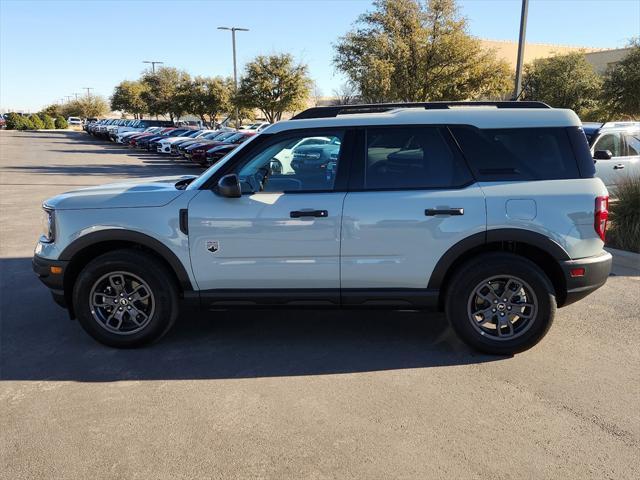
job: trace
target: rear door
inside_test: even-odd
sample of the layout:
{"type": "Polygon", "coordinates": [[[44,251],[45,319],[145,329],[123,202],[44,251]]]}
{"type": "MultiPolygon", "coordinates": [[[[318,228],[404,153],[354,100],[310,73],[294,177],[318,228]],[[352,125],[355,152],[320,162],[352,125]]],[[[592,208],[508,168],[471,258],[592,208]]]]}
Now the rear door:
{"type": "Polygon", "coordinates": [[[435,265],[445,252],[457,242],[473,234],[484,232],[486,228],[485,200],[482,191],[474,182],[471,175],[446,128],[425,126],[407,127],[388,126],[371,128],[362,131],[362,155],[354,155],[350,190],[344,201],[341,256],[341,285],[344,304],[368,303],[376,297],[402,296],[425,291],[435,265]]]}

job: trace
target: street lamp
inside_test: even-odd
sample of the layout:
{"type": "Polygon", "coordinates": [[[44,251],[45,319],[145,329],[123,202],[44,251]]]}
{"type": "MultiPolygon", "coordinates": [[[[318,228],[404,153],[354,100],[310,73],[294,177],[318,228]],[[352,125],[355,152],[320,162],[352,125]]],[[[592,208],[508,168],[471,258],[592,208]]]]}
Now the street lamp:
{"type": "MultiPolygon", "coordinates": [[[[228,27],[220,26],[216,29],[222,30],[226,30],[231,31],[232,35],[233,62],[234,87],[236,93],[238,88],[237,75],[236,49],[235,31],[249,31],[249,29],[237,27],[228,27]]],[[[236,105],[236,129],[239,125],[239,111],[236,105]]]]}
{"type": "Polygon", "coordinates": [[[155,65],[158,64],[164,64],[164,62],[158,61],[144,61],[141,63],[151,64],[152,66],[152,73],[155,74],[155,65]]]}
{"type": "Polygon", "coordinates": [[[514,100],[519,100],[522,93],[522,86],[521,84],[523,60],[525,43],[526,27],[528,11],[528,0],[522,0],[522,4],[520,26],[518,50],[516,70],[515,79],[514,100]]]}

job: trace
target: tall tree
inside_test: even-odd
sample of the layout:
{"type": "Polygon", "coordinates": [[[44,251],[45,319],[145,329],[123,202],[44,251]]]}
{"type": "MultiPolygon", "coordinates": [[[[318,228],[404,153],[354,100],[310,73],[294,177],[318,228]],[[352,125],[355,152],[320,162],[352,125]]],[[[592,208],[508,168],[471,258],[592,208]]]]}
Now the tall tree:
{"type": "Polygon", "coordinates": [[[640,118],[640,38],[633,39],[628,47],[632,48],[625,58],[609,69],[605,74],[603,88],[603,98],[607,112],[611,118],[625,116],[636,119],[640,118]]]}
{"type": "Polygon", "coordinates": [[[293,57],[289,54],[280,54],[282,55],[259,56],[246,65],[237,94],[234,100],[240,108],[257,108],[264,114],[267,121],[273,123],[281,119],[284,112],[290,112],[304,108],[310,93],[311,81],[307,74],[307,66],[302,64],[295,64],[293,57]]]}
{"type": "Polygon", "coordinates": [[[73,100],[64,104],[61,109],[61,113],[63,117],[76,116],[86,118],[95,118],[105,116],[109,111],[109,105],[103,97],[98,95],[91,95],[78,98],[77,100],[73,100]]]}
{"type": "Polygon", "coordinates": [[[210,121],[213,126],[216,122],[220,114],[231,111],[232,80],[219,77],[195,77],[191,82],[188,89],[185,92],[188,113],[196,115],[204,122],[210,121]]]}
{"type": "Polygon", "coordinates": [[[572,52],[572,53],[534,60],[531,64],[525,65],[523,80],[523,97],[528,100],[538,100],[547,103],[552,107],[573,109],[578,115],[587,116],[598,108],[602,81],[593,68],[587,61],[583,52],[572,52]]]}
{"type": "Polygon", "coordinates": [[[146,85],[139,81],[129,81],[125,80],[116,86],[113,94],[110,99],[112,110],[117,110],[134,115],[134,118],[142,118],[143,114],[148,111],[148,106],[143,98],[143,93],[146,85]]]}
{"type": "Polygon", "coordinates": [[[363,100],[367,102],[397,101],[456,100],[487,98],[503,98],[511,89],[511,76],[508,64],[497,59],[493,51],[483,49],[479,41],[468,34],[466,19],[458,14],[455,0],[429,0],[425,3],[421,0],[374,0],[374,10],[361,15],[356,23],[355,28],[339,39],[335,49],[334,64],[358,90],[363,100]]]}
{"type": "Polygon", "coordinates": [[[171,67],[162,67],[153,72],[147,71],[143,74],[141,82],[144,84],[145,88],[140,97],[148,104],[149,113],[153,115],[168,115],[171,121],[177,120],[185,113],[184,90],[190,82],[190,77],[187,72],[171,67]]]}

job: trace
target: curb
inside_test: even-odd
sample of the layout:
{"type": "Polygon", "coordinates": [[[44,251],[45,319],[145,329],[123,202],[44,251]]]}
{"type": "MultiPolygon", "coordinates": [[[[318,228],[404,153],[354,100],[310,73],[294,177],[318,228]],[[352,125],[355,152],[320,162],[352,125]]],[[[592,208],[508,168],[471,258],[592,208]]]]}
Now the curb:
{"type": "Polygon", "coordinates": [[[618,265],[624,267],[640,271],[640,254],[636,253],[607,247],[604,249],[613,255],[613,261],[614,265],[618,265]]]}

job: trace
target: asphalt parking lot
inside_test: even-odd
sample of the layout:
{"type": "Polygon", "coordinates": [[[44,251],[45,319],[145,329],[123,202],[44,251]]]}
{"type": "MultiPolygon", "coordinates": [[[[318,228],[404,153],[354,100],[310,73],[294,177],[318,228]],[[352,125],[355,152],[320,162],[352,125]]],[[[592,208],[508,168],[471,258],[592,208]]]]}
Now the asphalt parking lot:
{"type": "Polygon", "coordinates": [[[514,357],[491,357],[472,352],[453,336],[442,316],[408,312],[255,311],[198,315],[187,313],[160,343],[144,349],[120,352],[97,344],[56,305],[30,269],[32,250],[40,231],[40,204],[44,199],[67,190],[119,179],[200,172],[198,168],[152,154],[133,154],[113,144],[93,141],[84,133],[27,133],[0,131],[0,294],[1,298],[0,407],[0,477],[9,479],[54,478],[306,478],[375,479],[404,478],[507,479],[511,478],[640,479],[640,266],[618,263],[607,284],[588,299],[560,310],[549,334],[536,348],[514,357]]]}

